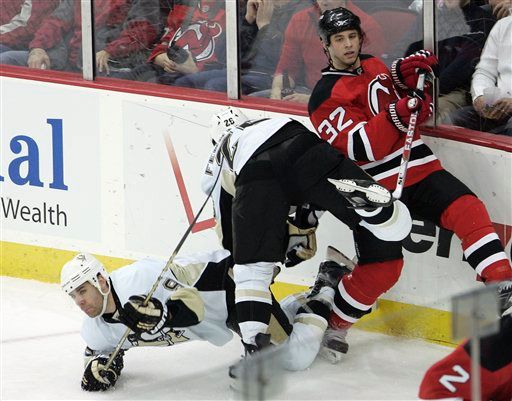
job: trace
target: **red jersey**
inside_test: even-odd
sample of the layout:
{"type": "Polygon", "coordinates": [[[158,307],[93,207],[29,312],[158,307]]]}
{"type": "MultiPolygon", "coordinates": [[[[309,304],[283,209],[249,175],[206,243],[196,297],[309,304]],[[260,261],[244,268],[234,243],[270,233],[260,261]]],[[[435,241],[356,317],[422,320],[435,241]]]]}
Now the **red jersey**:
{"type": "MultiPolygon", "coordinates": [[[[481,384],[482,392],[481,397],[482,401],[512,401],[512,317],[502,318],[502,326],[499,333],[482,339],[480,356],[481,362],[481,384]]],[[[426,373],[420,386],[419,397],[423,400],[458,400],[471,401],[471,369],[470,344],[466,342],[460,345],[449,355],[433,365],[426,373]]]]}
{"type": "MultiPolygon", "coordinates": [[[[388,189],[392,190],[396,187],[398,169],[401,161],[406,134],[401,133],[391,121],[387,110],[390,103],[398,99],[398,95],[393,85],[390,72],[384,63],[377,58],[361,54],[361,66],[353,71],[329,69],[322,70],[322,77],[315,86],[309,101],[308,109],[311,121],[319,136],[351,159],[357,162],[364,170],[388,189]]],[[[414,137],[405,186],[410,186],[420,181],[433,172],[442,169],[440,162],[416,132],[414,137]]]]}
{"type": "Polygon", "coordinates": [[[223,57],[224,53],[225,12],[224,7],[220,7],[213,16],[203,11],[198,7],[191,7],[183,5],[176,5],[168,15],[166,31],[160,42],[155,48],[149,58],[149,62],[161,53],[165,53],[170,45],[174,42],[179,46],[187,50],[191,53],[195,60],[199,70],[203,70],[207,64],[224,63],[223,57]]]}

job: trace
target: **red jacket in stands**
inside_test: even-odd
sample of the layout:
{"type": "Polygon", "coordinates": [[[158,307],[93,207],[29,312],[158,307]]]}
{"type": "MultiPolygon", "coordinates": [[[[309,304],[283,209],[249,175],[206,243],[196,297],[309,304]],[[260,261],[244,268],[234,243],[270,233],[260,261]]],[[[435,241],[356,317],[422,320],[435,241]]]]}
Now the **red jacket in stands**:
{"type": "MultiPolygon", "coordinates": [[[[393,85],[390,72],[383,62],[373,56],[361,55],[361,67],[352,72],[327,69],[322,71],[322,77],[314,89],[308,105],[310,118],[320,137],[328,142],[357,163],[375,179],[392,191],[396,185],[398,168],[400,164],[406,134],[400,133],[390,119],[387,109],[390,103],[398,98],[393,85]]],[[[418,131],[414,138],[405,186],[408,186],[418,182],[433,172],[442,169],[440,162],[420,137],[418,131]]]]}
{"type": "Polygon", "coordinates": [[[33,38],[34,34],[39,27],[45,17],[49,17],[53,11],[59,4],[59,0],[32,0],[30,3],[25,0],[2,0],[0,4],[0,43],[14,50],[27,50],[30,42],[33,38]]]}
{"type": "Polygon", "coordinates": [[[224,7],[219,7],[213,16],[209,13],[203,12],[200,7],[191,7],[183,5],[176,5],[173,10],[169,13],[167,21],[166,33],[150,55],[149,62],[161,53],[165,53],[170,45],[174,42],[178,46],[187,50],[192,54],[200,71],[204,70],[206,65],[216,65],[220,64],[225,65],[225,12],[224,7]]]}
{"type": "MultiPolygon", "coordinates": [[[[126,57],[134,52],[149,48],[154,42],[157,36],[157,29],[159,13],[156,2],[145,0],[94,0],[94,21],[95,51],[106,50],[114,58],[126,57]]],[[[30,44],[30,48],[52,49],[71,33],[71,37],[68,42],[69,62],[71,66],[79,66],[81,58],[81,6],[80,1],[64,0],[51,16],[47,18],[36,34],[34,39],[30,44]]]]}
{"type": "MultiPolygon", "coordinates": [[[[328,61],[324,53],[318,31],[318,20],[320,16],[320,9],[315,5],[296,13],[290,21],[286,30],[284,42],[278,66],[276,68],[276,74],[288,73],[290,77],[299,82],[303,81],[307,87],[312,89],[321,77],[321,70],[328,65],[328,61]],[[304,79],[302,79],[302,74],[304,74],[304,79]]],[[[385,42],[382,30],[377,22],[371,17],[358,8],[349,1],[347,4],[347,8],[360,17],[361,21],[366,37],[363,47],[364,53],[376,54],[380,54],[385,42]]]]}

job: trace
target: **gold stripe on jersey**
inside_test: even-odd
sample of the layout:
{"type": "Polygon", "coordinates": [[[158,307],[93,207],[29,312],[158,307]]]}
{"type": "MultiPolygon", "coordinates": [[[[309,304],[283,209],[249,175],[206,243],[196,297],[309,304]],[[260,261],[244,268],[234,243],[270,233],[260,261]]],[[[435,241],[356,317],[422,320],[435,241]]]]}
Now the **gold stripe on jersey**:
{"type": "Polygon", "coordinates": [[[294,322],[297,322],[302,323],[307,325],[311,325],[315,326],[319,328],[323,331],[327,328],[327,321],[324,319],[312,314],[300,314],[295,317],[294,322]]]}
{"type": "Polygon", "coordinates": [[[171,300],[181,300],[185,305],[188,309],[195,313],[198,318],[199,323],[204,319],[205,309],[204,302],[200,296],[199,292],[194,286],[189,288],[180,288],[173,293],[170,297],[171,300]]]}
{"type": "Polygon", "coordinates": [[[236,177],[235,173],[232,172],[227,170],[223,170],[222,172],[221,183],[222,188],[229,194],[234,197],[236,192],[235,185],[235,181],[236,177]]]}
{"type": "Polygon", "coordinates": [[[246,298],[258,298],[269,302],[270,304],[272,301],[271,295],[270,291],[257,290],[251,289],[237,289],[235,292],[235,299],[246,298]]]}
{"type": "Polygon", "coordinates": [[[195,264],[188,264],[183,266],[173,263],[171,267],[171,271],[179,282],[188,285],[194,285],[197,281],[203,272],[207,265],[207,263],[200,262],[195,264]]]}
{"type": "Polygon", "coordinates": [[[276,344],[280,344],[284,342],[288,339],[288,335],[285,330],[280,323],[278,319],[277,320],[273,314],[272,313],[270,321],[268,326],[267,333],[271,335],[272,343],[276,344]]]}

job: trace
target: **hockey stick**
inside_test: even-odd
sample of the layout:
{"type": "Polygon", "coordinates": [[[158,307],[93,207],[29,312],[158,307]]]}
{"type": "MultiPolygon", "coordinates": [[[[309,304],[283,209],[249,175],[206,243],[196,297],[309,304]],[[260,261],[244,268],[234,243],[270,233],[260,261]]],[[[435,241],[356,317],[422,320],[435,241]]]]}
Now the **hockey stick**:
{"type": "MultiPolygon", "coordinates": [[[[410,116],[408,128],[407,133],[405,139],[403,152],[400,166],[399,167],[396,187],[391,196],[396,200],[400,199],[403,189],[407,173],[407,169],[412,147],[413,137],[416,130],[418,111],[414,111],[410,116]]],[[[426,75],[426,72],[421,72],[418,77],[416,92],[423,92],[426,75]]]]}
{"type": "MultiPolygon", "coordinates": [[[[214,183],[204,202],[180,240],[152,287],[146,297],[142,305],[146,307],[153,294],[156,290],[165,273],[170,269],[174,259],[184,243],[205,207],[208,201],[212,195],[222,171],[222,165],[221,165],[214,183]]],[[[104,370],[108,370],[116,357],[127,338],[130,334],[132,330],[128,327],[124,334],[119,341],[104,367],[104,370]]],[[[179,282],[175,281],[176,284],[182,286],[179,282]]]]}

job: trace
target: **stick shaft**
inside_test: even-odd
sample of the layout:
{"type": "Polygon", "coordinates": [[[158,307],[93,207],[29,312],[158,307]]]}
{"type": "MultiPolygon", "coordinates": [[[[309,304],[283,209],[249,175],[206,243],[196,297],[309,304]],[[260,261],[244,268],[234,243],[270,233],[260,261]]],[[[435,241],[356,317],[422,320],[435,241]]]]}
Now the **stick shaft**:
{"type": "MultiPolygon", "coordinates": [[[[409,121],[408,130],[405,139],[403,152],[401,162],[399,168],[396,187],[392,194],[394,199],[398,199],[401,197],[404,186],[407,173],[407,169],[412,147],[413,138],[416,130],[417,123],[418,111],[411,114],[409,121]]],[[[425,79],[425,73],[420,73],[418,77],[417,90],[423,91],[424,87],[425,79]]]]}
{"type": "MultiPolygon", "coordinates": [[[[219,178],[222,171],[222,166],[220,166],[219,172],[211,189],[200,209],[181,238],[179,242],[150,290],[147,295],[142,305],[147,305],[158,286],[165,273],[170,269],[174,260],[197,221],[213,193],[219,178]]],[[[119,341],[116,347],[110,356],[103,370],[109,369],[115,358],[121,349],[122,346],[130,334],[132,329],[128,328],[127,329],[119,341]]],[[[177,281],[176,284],[180,284],[177,281]]]]}

